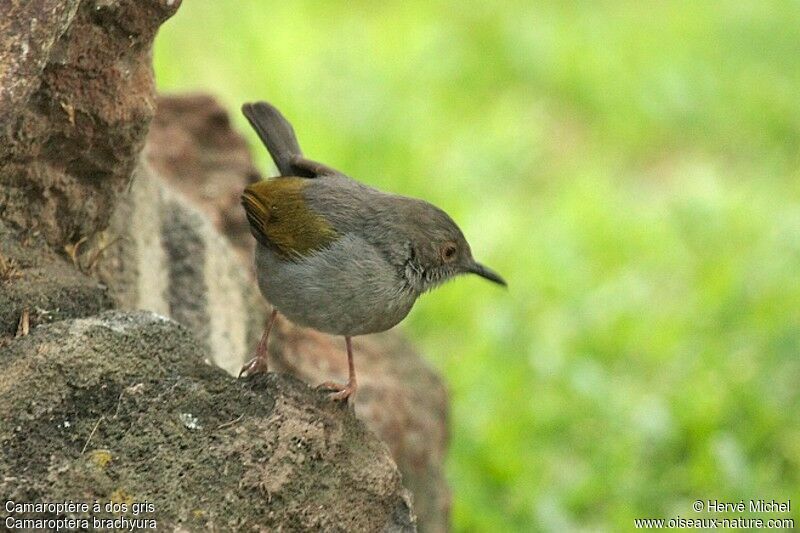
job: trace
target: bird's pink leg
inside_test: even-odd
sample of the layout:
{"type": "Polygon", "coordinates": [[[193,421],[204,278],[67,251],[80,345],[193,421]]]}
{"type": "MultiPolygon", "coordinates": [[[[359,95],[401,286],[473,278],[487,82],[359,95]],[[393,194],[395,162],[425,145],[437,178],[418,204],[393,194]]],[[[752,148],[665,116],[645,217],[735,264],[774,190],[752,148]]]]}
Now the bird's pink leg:
{"type": "Polygon", "coordinates": [[[246,376],[268,372],[268,342],[269,336],[277,315],[277,309],[273,309],[269,319],[256,350],[256,356],[243,366],[238,377],[246,376]]]}
{"type": "Polygon", "coordinates": [[[345,336],[347,351],[349,375],[347,383],[343,385],[333,382],[324,382],[316,388],[334,391],[328,398],[337,401],[346,400],[355,393],[357,387],[357,383],[353,357],[352,345],[350,336],[345,336]]]}

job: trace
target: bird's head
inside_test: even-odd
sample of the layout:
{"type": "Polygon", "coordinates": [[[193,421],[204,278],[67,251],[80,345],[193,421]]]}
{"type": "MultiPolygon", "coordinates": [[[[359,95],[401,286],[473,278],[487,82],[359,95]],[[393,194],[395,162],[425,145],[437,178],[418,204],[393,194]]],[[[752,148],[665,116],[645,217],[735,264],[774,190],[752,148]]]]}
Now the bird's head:
{"type": "Polygon", "coordinates": [[[425,292],[461,274],[476,274],[495,283],[506,286],[505,280],[497,273],[473,259],[470,246],[456,223],[442,210],[424,201],[416,201],[413,209],[409,210],[407,223],[411,237],[405,271],[406,278],[420,292],[425,292]]]}

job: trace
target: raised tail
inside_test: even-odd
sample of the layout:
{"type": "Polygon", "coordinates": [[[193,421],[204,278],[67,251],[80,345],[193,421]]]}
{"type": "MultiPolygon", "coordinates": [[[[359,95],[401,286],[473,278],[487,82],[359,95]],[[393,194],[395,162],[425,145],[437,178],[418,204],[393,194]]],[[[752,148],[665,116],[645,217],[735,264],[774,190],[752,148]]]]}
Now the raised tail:
{"type": "Polygon", "coordinates": [[[293,128],[284,116],[271,104],[262,101],[253,103],[247,103],[242,106],[242,111],[268,150],[281,175],[288,176],[295,174],[293,161],[303,157],[293,128]]]}

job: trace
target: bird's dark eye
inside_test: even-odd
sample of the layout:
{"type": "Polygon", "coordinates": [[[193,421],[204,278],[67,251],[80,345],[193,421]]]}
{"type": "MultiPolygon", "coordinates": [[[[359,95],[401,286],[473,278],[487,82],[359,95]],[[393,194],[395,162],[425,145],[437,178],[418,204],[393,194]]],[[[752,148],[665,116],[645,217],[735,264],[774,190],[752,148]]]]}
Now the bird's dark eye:
{"type": "Polygon", "coordinates": [[[457,248],[455,243],[446,243],[441,249],[441,255],[442,259],[446,262],[452,261],[456,256],[457,248]]]}

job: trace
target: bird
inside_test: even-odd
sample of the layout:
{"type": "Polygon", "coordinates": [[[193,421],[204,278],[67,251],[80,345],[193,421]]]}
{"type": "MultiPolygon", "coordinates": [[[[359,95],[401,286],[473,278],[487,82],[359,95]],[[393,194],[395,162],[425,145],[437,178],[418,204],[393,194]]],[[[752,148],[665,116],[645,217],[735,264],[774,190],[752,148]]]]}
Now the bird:
{"type": "Polygon", "coordinates": [[[471,273],[503,286],[508,284],[499,274],[474,259],[468,242],[454,220],[441,209],[423,200],[387,193],[368,186],[331,167],[306,158],[302,153],[292,125],[272,104],[260,101],[242,105],[242,112],[272,157],[280,175],[250,184],[245,188],[241,198],[251,232],[256,241],[255,256],[256,277],[261,294],[272,307],[254,357],[243,366],[239,374],[240,378],[268,371],[268,340],[278,313],[293,323],[325,333],[344,337],[348,363],[347,383],[325,382],[317,388],[329,391],[330,400],[346,402],[357,390],[357,382],[351,337],[386,331],[402,321],[422,294],[459,275],[471,273]]]}

